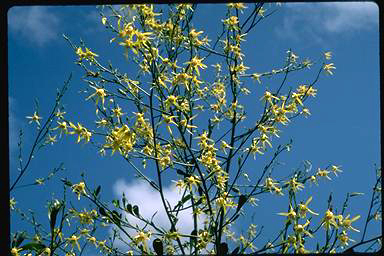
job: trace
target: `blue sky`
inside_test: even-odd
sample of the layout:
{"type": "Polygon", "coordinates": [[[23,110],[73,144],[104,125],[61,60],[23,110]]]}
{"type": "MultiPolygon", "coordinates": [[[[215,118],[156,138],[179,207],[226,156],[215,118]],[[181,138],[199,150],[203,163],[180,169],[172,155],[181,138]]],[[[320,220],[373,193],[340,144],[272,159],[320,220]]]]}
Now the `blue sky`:
{"type": "MultiPolygon", "coordinates": [[[[329,182],[320,182],[320,187],[311,186],[298,194],[300,200],[306,200],[311,194],[314,199],[310,206],[322,215],[326,209],[328,194],[333,191],[334,207],[340,210],[347,192],[363,192],[364,196],[352,198],[347,212],[354,216],[359,213],[363,217],[354,225],[362,230],[369,204],[371,188],[375,180],[374,164],[380,165],[379,98],[379,40],[378,7],[372,3],[295,3],[282,5],[277,12],[258,24],[244,45],[245,62],[252,72],[265,72],[282,65],[287,50],[291,49],[301,58],[319,59],[325,51],[332,51],[336,69],[333,76],[322,75],[316,86],[319,94],[307,103],[312,115],[308,118],[299,117],[287,127],[281,127],[281,138],[272,140],[274,147],[293,139],[292,151],[278,159],[281,163],[276,172],[282,177],[301,165],[303,160],[312,161],[312,171],[332,164],[341,165],[343,173],[329,182]]],[[[26,154],[36,133],[35,124],[29,125],[25,117],[34,114],[34,98],[39,98],[41,117],[47,116],[54,101],[56,90],[73,73],[70,89],[63,99],[67,118],[73,121],[91,125],[95,121],[93,102],[85,102],[86,95],[78,93],[88,86],[82,81],[83,73],[74,63],[76,56],[71,48],[61,35],[66,33],[76,45],[82,38],[88,47],[99,54],[102,63],[110,61],[123,72],[130,72],[131,68],[127,65],[121,48],[109,43],[112,36],[102,25],[96,7],[52,7],[36,6],[31,7],[13,7],[8,14],[9,89],[10,157],[10,175],[12,184],[17,174],[17,146],[18,130],[23,127],[26,154]]],[[[20,184],[32,183],[36,178],[48,176],[49,171],[63,162],[66,170],[43,186],[16,189],[11,196],[16,198],[19,207],[34,209],[41,220],[47,223],[45,206],[48,200],[62,196],[60,177],[67,177],[75,182],[81,180],[80,173],[85,170],[90,188],[102,183],[102,195],[107,202],[117,197],[124,191],[131,202],[142,205],[143,215],[150,216],[156,203],[155,196],[146,186],[138,182],[127,164],[117,156],[101,158],[91,145],[76,144],[73,136],[64,136],[57,144],[42,149],[36,156],[20,184]]],[[[248,217],[255,213],[256,220],[264,220],[263,238],[255,246],[261,246],[282,227],[285,218],[275,214],[287,210],[287,196],[281,198],[267,195],[259,198],[258,207],[252,209],[248,217]]],[[[217,12],[217,5],[199,5],[193,23],[197,30],[204,30],[213,40],[220,20],[224,18],[224,12],[217,12]]],[[[263,79],[262,86],[250,81],[248,87],[253,92],[245,100],[245,105],[259,107],[262,87],[276,88],[276,80],[263,79]]],[[[292,87],[312,81],[318,69],[319,65],[288,79],[287,84],[292,87]]],[[[273,151],[269,150],[263,157],[247,166],[250,173],[259,171],[269,161],[273,151]]],[[[178,195],[168,181],[166,193],[176,203],[178,195]]],[[[11,219],[12,232],[27,227],[17,219],[11,219]]],[[[234,227],[234,231],[240,231],[249,224],[247,216],[234,227]]],[[[81,207],[89,207],[88,201],[79,203],[74,196],[70,199],[81,207]]],[[[371,225],[372,236],[380,233],[380,224],[375,227],[371,225]]],[[[193,223],[185,218],[182,223],[187,230],[193,223]]],[[[360,239],[360,234],[353,234],[351,238],[360,239]]],[[[266,5],[267,10],[277,8],[266,5]]],[[[176,179],[171,173],[169,179],[176,179]]],[[[255,222],[260,228],[262,223],[255,222]]]]}

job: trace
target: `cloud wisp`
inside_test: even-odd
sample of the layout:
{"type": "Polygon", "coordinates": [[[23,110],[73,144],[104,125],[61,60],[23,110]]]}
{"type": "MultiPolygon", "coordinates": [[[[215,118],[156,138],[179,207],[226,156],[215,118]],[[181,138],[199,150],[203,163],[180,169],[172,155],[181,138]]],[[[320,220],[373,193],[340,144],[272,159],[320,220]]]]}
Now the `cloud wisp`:
{"type": "Polygon", "coordinates": [[[51,12],[52,8],[43,6],[33,6],[31,7],[14,7],[9,10],[8,15],[8,24],[10,32],[14,33],[16,38],[20,36],[22,37],[22,40],[26,40],[37,45],[41,47],[47,43],[58,38],[57,30],[59,23],[59,19],[56,15],[51,12]]]}
{"type": "Polygon", "coordinates": [[[277,34],[282,37],[295,40],[302,40],[303,38],[320,43],[324,43],[322,37],[327,34],[356,33],[365,30],[378,29],[379,18],[378,13],[378,6],[372,2],[336,2],[332,3],[290,3],[284,5],[285,10],[281,26],[276,29],[277,34]]]}

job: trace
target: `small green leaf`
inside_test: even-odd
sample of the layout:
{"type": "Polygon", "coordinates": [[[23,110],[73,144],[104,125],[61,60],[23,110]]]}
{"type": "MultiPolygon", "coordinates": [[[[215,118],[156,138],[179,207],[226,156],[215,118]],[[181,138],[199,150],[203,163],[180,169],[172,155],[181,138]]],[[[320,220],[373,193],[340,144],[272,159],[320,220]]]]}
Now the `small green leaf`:
{"type": "Polygon", "coordinates": [[[50,226],[51,230],[53,230],[55,226],[56,222],[57,216],[58,213],[61,208],[61,204],[57,205],[54,203],[53,205],[49,207],[49,211],[48,211],[49,213],[48,218],[49,216],[50,226]]]}
{"type": "Polygon", "coordinates": [[[350,197],[359,196],[364,195],[364,193],[358,192],[352,192],[351,194],[350,192],[350,197]]]}
{"type": "Polygon", "coordinates": [[[95,197],[97,197],[99,195],[101,188],[101,186],[99,185],[94,192],[95,197]]]}
{"type": "Polygon", "coordinates": [[[195,236],[194,237],[190,237],[190,241],[191,247],[194,247],[197,242],[197,236],[196,238],[197,234],[197,231],[195,229],[191,232],[191,236],[195,236]]]}
{"type": "Polygon", "coordinates": [[[240,246],[236,247],[232,252],[231,255],[237,255],[240,249],[240,246]]]}
{"type": "Polygon", "coordinates": [[[122,201],[124,209],[126,205],[126,198],[124,192],[123,194],[122,201]]]}
{"type": "Polygon", "coordinates": [[[108,216],[108,215],[104,208],[103,207],[99,207],[99,213],[103,216],[108,216]]]}
{"type": "Polygon", "coordinates": [[[157,255],[163,255],[163,245],[162,241],[158,238],[156,238],[153,242],[153,247],[157,255]]]}
{"type": "Polygon", "coordinates": [[[118,91],[119,93],[125,96],[127,95],[127,93],[123,91],[123,90],[119,88],[118,91]]]}
{"type": "Polygon", "coordinates": [[[114,199],[113,201],[112,199],[112,203],[116,208],[120,208],[120,204],[119,200],[114,199]]]}
{"type": "Polygon", "coordinates": [[[240,211],[240,210],[244,204],[245,204],[247,200],[247,196],[246,196],[242,194],[242,196],[241,194],[238,201],[238,205],[236,211],[236,212],[240,211]]]}
{"type": "Polygon", "coordinates": [[[207,177],[206,176],[206,180],[207,180],[212,177],[215,173],[214,171],[211,171],[207,177]]]}
{"type": "Polygon", "coordinates": [[[133,205],[133,212],[136,216],[140,216],[139,212],[139,208],[136,204],[134,207],[133,205]]]}
{"type": "Polygon", "coordinates": [[[120,226],[121,222],[121,217],[119,213],[115,210],[113,210],[112,213],[112,218],[117,225],[120,226]]]}
{"type": "Polygon", "coordinates": [[[19,233],[19,232],[15,234],[12,242],[12,247],[19,247],[19,245],[23,242],[26,237],[26,232],[24,231],[19,233]]]}
{"type": "Polygon", "coordinates": [[[240,191],[238,188],[234,187],[232,189],[235,193],[239,193],[240,191]]]}
{"type": "Polygon", "coordinates": [[[45,248],[46,248],[46,246],[42,244],[38,243],[29,243],[27,244],[23,246],[22,245],[23,250],[39,251],[45,248]]]}
{"type": "Polygon", "coordinates": [[[62,178],[61,181],[67,186],[72,186],[73,185],[70,181],[65,178],[62,178]]]}
{"type": "Polygon", "coordinates": [[[184,203],[191,199],[192,195],[191,197],[191,194],[189,194],[185,196],[179,201],[178,205],[182,206],[184,203]]]}
{"type": "Polygon", "coordinates": [[[132,206],[131,204],[128,204],[126,208],[126,209],[129,213],[133,215],[133,211],[132,206]]]}

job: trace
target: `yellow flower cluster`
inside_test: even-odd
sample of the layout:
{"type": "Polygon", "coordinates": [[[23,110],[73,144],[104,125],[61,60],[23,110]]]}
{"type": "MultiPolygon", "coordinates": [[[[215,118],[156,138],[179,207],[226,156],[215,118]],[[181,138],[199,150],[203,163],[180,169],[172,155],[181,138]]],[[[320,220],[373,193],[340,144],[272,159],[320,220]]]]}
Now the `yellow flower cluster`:
{"type": "Polygon", "coordinates": [[[117,149],[120,153],[120,154],[125,155],[129,152],[132,151],[136,141],[136,134],[125,124],[119,128],[115,127],[113,131],[107,136],[106,137],[106,144],[103,145],[104,148],[111,148],[112,150],[112,156],[117,149]]]}
{"type": "Polygon", "coordinates": [[[91,51],[87,48],[86,48],[85,52],[83,51],[81,47],[78,47],[76,51],[77,56],[78,54],[79,60],[81,60],[86,59],[92,62],[95,61],[95,57],[97,57],[99,56],[95,53],[91,51]]]}
{"type": "MultiPolygon", "coordinates": [[[[82,140],[80,139],[84,139],[86,143],[89,142],[92,135],[92,134],[89,130],[84,127],[83,127],[79,122],[77,126],[75,125],[71,122],[69,122],[71,128],[73,128],[73,130],[67,133],[72,134],[77,134],[78,136],[77,143],[78,143],[82,140]]],[[[66,124],[64,121],[60,124],[59,122],[59,125],[60,129],[65,131],[66,129],[66,124]]]]}

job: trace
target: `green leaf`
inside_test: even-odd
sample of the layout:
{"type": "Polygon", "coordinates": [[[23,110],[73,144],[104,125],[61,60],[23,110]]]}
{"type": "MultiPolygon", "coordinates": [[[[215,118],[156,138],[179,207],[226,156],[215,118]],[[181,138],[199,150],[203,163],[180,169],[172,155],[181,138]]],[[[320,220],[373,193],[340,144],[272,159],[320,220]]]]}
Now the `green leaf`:
{"type": "Polygon", "coordinates": [[[120,204],[119,200],[114,199],[113,201],[112,199],[112,203],[116,208],[120,208],[120,204]]]}
{"type": "Polygon", "coordinates": [[[100,184],[95,190],[94,192],[94,196],[97,197],[99,195],[101,188],[100,184]]]}
{"type": "Polygon", "coordinates": [[[50,207],[49,212],[49,216],[50,226],[51,230],[53,230],[55,226],[56,222],[57,215],[61,207],[57,207],[53,206],[54,207],[50,207]]]}
{"type": "Polygon", "coordinates": [[[122,201],[124,209],[126,205],[126,198],[124,192],[123,194],[122,201]]]}
{"type": "Polygon", "coordinates": [[[112,218],[117,225],[120,226],[121,222],[121,215],[115,210],[113,210],[112,213],[112,218]]]}
{"type": "Polygon", "coordinates": [[[215,173],[214,171],[211,171],[207,177],[206,176],[206,180],[207,180],[212,177],[215,173]]]}
{"type": "Polygon", "coordinates": [[[364,193],[358,192],[352,192],[351,194],[350,192],[350,197],[359,196],[364,195],[364,193]]]}
{"type": "Polygon", "coordinates": [[[133,215],[133,209],[131,204],[128,204],[126,208],[126,209],[129,213],[133,215]]]}
{"type": "Polygon", "coordinates": [[[123,90],[119,88],[118,91],[119,93],[125,96],[127,95],[127,93],[123,91],[123,90]]]}
{"type": "Polygon", "coordinates": [[[238,188],[234,187],[232,189],[235,193],[239,193],[240,191],[238,188]]]}
{"type": "Polygon", "coordinates": [[[182,206],[184,203],[191,199],[192,195],[191,197],[191,194],[189,194],[185,196],[178,202],[178,205],[182,206]]]}
{"type": "Polygon", "coordinates": [[[108,215],[104,208],[103,207],[99,207],[99,213],[103,216],[108,216],[108,215]]]}
{"type": "Polygon", "coordinates": [[[73,185],[70,181],[65,178],[62,178],[61,181],[67,186],[72,186],[73,185]]]}
{"type": "MultiPolygon", "coordinates": [[[[190,242],[191,248],[193,248],[197,242],[197,237],[190,237],[190,242]]],[[[197,236],[197,232],[195,229],[191,232],[191,236],[197,236]]]]}
{"type": "Polygon", "coordinates": [[[163,255],[163,245],[162,241],[158,238],[156,238],[153,242],[153,247],[157,255],[163,255]]]}
{"type": "Polygon", "coordinates": [[[133,212],[136,216],[140,216],[139,212],[139,208],[136,204],[134,207],[133,205],[133,212]]]}
{"type": "Polygon", "coordinates": [[[38,243],[29,243],[27,244],[23,246],[22,245],[23,250],[39,251],[45,248],[46,248],[46,246],[42,244],[38,243]]]}
{"type": "Polygon", "coordinates": [[[236,247],[232,252],[231,255],[237,255],[240,249],[240,246],[236,247]]]}
{"type": "Polygon", "coordinates": [[[245,204],[247,200],[247,196],[246,196],[242,194],[242,196],[241,194],[238,201],[238,205],[236,211],[236,212],[240,211],[240,210],[244,204],[245,204]]]}
{"type": "Polygon", "coordinates": [[[24,231],[19,233],[19,232],[15,234],[12,242],[12,247],[19,247],[19,245],[23,242],[26,237],[26,232],[24,231]]]}

